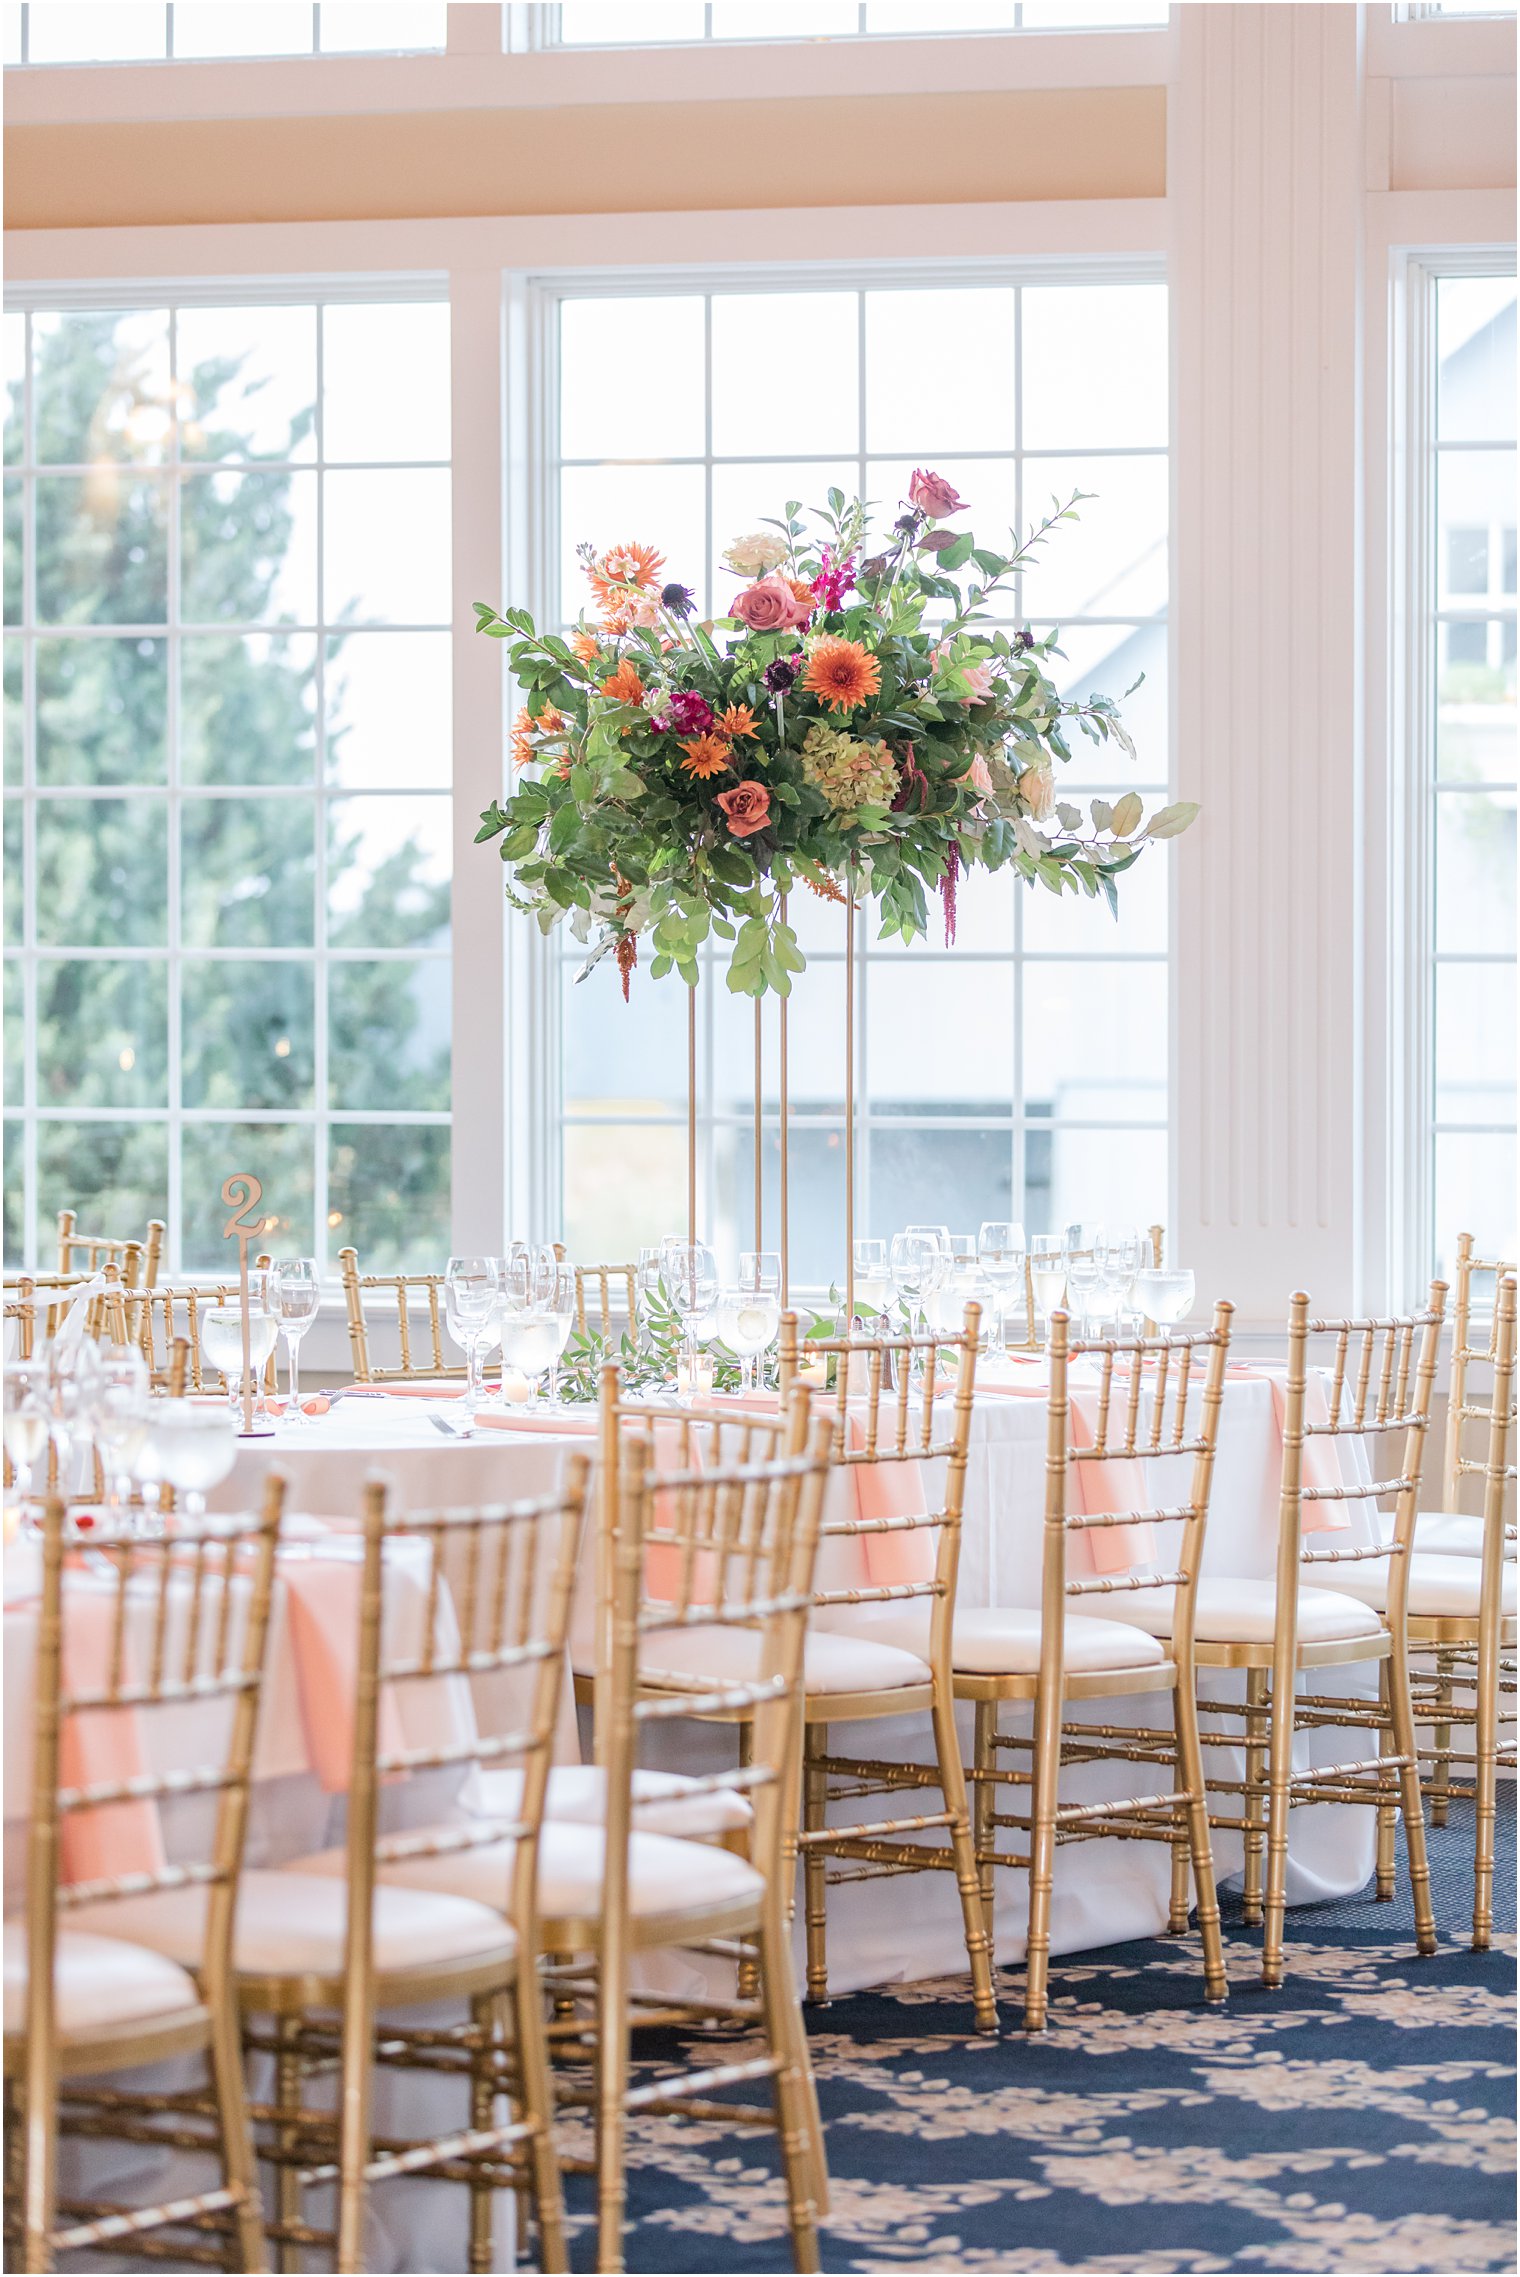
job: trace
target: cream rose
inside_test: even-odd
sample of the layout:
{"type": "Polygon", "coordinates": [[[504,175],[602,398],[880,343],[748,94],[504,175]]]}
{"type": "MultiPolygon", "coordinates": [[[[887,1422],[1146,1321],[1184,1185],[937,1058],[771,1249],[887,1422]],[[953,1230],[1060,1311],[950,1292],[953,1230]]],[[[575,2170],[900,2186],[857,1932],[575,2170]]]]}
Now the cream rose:
{"type": "Polygon", "coordinates": [[[1056,801],[1056,789],[1053,770],[1040,767],[1030,767],[1021,772],[1017,780],[1017,789],[1032,818],[1037,821],[1045,821],[1052,814],[1056,801]]]}
{"type": "Polygon", "coordinates": [[[788,552],[786,542],[776,533],[754,532],[737,537],[722,556],[723,563],[737,575],[753,579],[762,577],[786,559],[788,552]]]}

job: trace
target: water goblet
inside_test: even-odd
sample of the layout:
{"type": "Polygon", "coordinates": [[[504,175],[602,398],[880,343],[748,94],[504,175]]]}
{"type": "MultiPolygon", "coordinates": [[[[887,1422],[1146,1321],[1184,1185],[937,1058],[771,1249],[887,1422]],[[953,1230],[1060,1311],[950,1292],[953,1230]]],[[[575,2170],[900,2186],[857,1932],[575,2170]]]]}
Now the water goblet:
{"type": "MultiPolygon", "coordinates": [[[[242,1309],[239,1301],[208,1308],[201,1316],[200,1340],[202,1356],[224,1378],[229,1406],[236,1412],[241,1408],[243,1387],[242,1309]]],[[[265,1369],[275,1349],[279,1329],[270,1271],[261,1268],[249,1272],[249,1355],[253,1381],[253,1426],[269,1424],[264,1388],[265,1369]]]]}
{"type": "Polygon", "coordinates": [[[58,1491],[66,1500],[76,1482],[79,1455],[90,1446],[93,1433],[94,1403],[99,1366],[98,1350],[94,1342],[86,1338],[68,1342],[56,1337],[47,1350],[47,1371],[50,1437],[55,1451],[58,1491]]]}
{"type": "Polygon", "coordinates": [[[856,1238],[853,1251],[855,1299],[857,1312],[863,1310],[879,1318],[893,1301],[893,1287],[889,1269],[887,1244],[884,1240],[873,1238],[856,1238]]]}
{"type": "Polygon", "coordinates": [[[118,1522],[127,1516],[132,1490],[132,1466],[147,1436],[151,1407],[150,1375],[141,1354],[128,1346],[114,1345],[101,1348],[95,1408],[95,1438],[110,1479],[109,1511],[118,1522]]]}
{"type": "Polygon", "coordinates": [[[1025,1239],[1023,1226],[1013,1221],[983,1221],[977,1237],[977,1257],[981,1272],[992,1290],[997,1318],[997,1336],[1000,1355],[1007,1359],[1007,1310],[1016,1286],[1023,1279],[1025,1260],[1025,1239]]]}
{"type": "Polygon", "coordinates": [[[699,1343],[715,1333],[719,1277],[715,1255],[707,1245],[696,1242],[677,1242],[666,1250],[666,1264],[669,1272],[672,1298],[685,1332],[687,1381],[694,1387],[697,1380],[697,1353],[699,1343]]]}
{"type": "Polygon", "coordinates": [[[717,1318],[718,1330],[724,1344],[742,1362],[741,1390],[747,1393],[757,1389],[757,1363],[776,1337],[780,1319],[779,1294],[775,1291],[742,1284],[723,1287],[719,1298],[717,1318]]]}
{"type": "MultiPolygon", "coordinates": [[[[561,1348],[559,1322],[551,1303],[535,1297],[522,1305],[504,1304],[497,1316],[500,1331],[504,1381],[508,1368],[521,1375],[528,1382],[528,1407],[537,1406],[541,1380],[556,1367],[561,1348]]],[[[573,1321],[573,1298],[569,1315],[573,1321]]]]}
{"type": "Polygon", "coordinates": [[[1067,1288],[1068,1258],[1064,1236],[1059,1234],[1040,1234],[1031,1237],[1029,1245],[1029,1269],[1034,1302],[1047,1330],[1051,1314],[1064,1303],[1067,1288]]]}
{"type": "Polygon", "coordinates": [[[549,1279],[546,1301],[555,1324],[556,1336],[555,1352],[550,1372],[549,1395],[550,1405],[559,1406],[559,1372],[560,1362],[576,1325],[577,1309],[576,1275],[572,1266],[557,1262],[549,1279]]]}
{"type": "Polygon", "coordinates": [[[187,1399],[160,1402],[151,1427],[152,1457],[158,1476],[184,1497],[184,1516],[195,1522],[205,1515],[207,1490],[219,1484],[232,1469],[237,1450],[237,1431],[234,1413],[219,1405],[202,1406],[187,1399]]]}
{"type": "Polygon", "coordinates": [[[273,1306],[277,1325],[286,1342],[290,1385],[285,1421],[296,1427],[303,1422],[299,1401],[298,1374],[298,1346],[320,1310],[321,1294],[319,1270],[315,1258],[305,1257],[277,1262],[271,1276],[273,1306]]]}
{"type": "Polygon", "coordinates": [[[451,1338],[465,1352],[467,1368],[464,1435],[471,1435],[474,1428],[474,1411],[482,1396],[482,1366],[484,1350],[492,1339],[503,1297],[501,1261],[486,1255],[455,1255],[448,1260],[445,1276],[445,1319],[451,1338]]]}
{"type": "Polygon", "coordinates": [[[1188,1317],[1193,1309],[1196,1293],[1195,1275],[1191,1269],[1146,1266],[1135,1275],[1134,1294],[1146,1317],[1161,1327],[1175,1325],[1188,1317]]]}
{"type": "Polygon", "coordinates": [[[5,1366],[3,1384],[3,1446],[15,1476],[16,1502],[21,1524],[25,1525],[34,1464],[47,1448],[50,1433],[51,1405],[48,1362],[45,1356],[12,1360],[5,1366]]]}

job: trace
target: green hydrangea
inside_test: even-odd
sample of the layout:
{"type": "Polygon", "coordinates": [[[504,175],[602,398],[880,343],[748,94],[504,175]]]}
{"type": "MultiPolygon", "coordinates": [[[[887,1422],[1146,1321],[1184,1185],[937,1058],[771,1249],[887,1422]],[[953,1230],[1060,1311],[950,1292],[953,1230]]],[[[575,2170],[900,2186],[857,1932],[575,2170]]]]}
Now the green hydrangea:
{"type": "Polygon", "coordinates": [[[889,807],[898,789],[897,769],[884,742],[854,740],[844,732],[817,722],[810,726],[802,748],[801,758],[804,777],[822,792],[836,812],[852,812],[866,805],[889,807]]]}

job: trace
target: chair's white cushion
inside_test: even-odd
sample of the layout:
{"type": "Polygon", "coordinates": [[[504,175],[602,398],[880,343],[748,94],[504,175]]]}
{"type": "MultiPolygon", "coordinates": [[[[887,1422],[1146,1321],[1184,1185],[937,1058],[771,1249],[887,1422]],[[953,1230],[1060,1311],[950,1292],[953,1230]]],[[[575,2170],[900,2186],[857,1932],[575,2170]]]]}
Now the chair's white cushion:
{"type": "MultiPolygon", "coordinates": [[[[808,1694],[873,1692],[929,1683],[931,1670],[919,1654],[876,1635],[847,1635],[813,1626],[805,1641],[804,1682],[808,1694]]],[[[664,1672],[695,1677],[718,1685],[750,1683],[760,1673],[763,1639],[757,1631],[713,1625],[650,1633],[641,1651],[640,1672],[645,1682],[658,1685],[664,1672]]]]}
{"type": "MultiPolygon", "coordinates": [[[[635,1919],[674,1910],[726,1904],[758,1897],[764,1885],[758,1871],[728,1850],[653,1834],[633,1834],[630,1843],[630,1908],[635,1919]]],[[[600,1911],[605,1833],[600,1826],[545,1823],[540,1842],[539,1909],[545,1919],[594,1916],[600,1911]]],[[[515,1844],[502,1841],[430,1856],[382,1861],[379,1874],[388,1887],[451,1893],[482,1905],[507,1905],[515,1844]]],[[[292,1862],[292,1872],[303,1876],[342,1875],[344,1852],[333,1850],[292,1862]]]]}
{"type": "MultiPolygon", "coordinates": [[[[235,1939],[235,1966],[245,1976],[338,1975],[343,1969],[346,1928],[346,1853],[338,1850],[337,1880],[296,1867],[289,1871],[245,1871],[241,1878],[235,1939]]],[[[510,1948],[513,1933],[498,1913],[478,1904],[406,1890],[385,1890],[375,1893],[375,1962],[380,1973],[472,1959],[510,1948]]],[[[191,1886],[78,1909],[82,1923],[103,1933],[132,1937],[192,1969],[200,1964],[203,1947],[207,1890],[191,1886]]]]}
{"type": "MultiPolygon", "coordinates": [[[[1483,1572],[1479,1558],[1417,1552],[1411,1558],[1407,1610],[1413,1617],[1477,1617],[1483,1572]]],[[[1339,1595],[1343,1593],[1381,1611],[1387,1606],[1391,1559],[1381,1558],[1322,1569],[1325,1586],[1339,1595]]],[[[1513,1561],[1505,1561],[1501,1579],[1502,1614],[1512,1618],[1516,1609],[1516,1568],[1513,1561]]]]}
{"type": "MultiPolygon", "coordinates": [[[[726,1788],[690,1795],[694,1780],[676,1773],[639,1769],[633,1773],[634,1823],[638,1830],[698,1841],[748,1830],[754,1817],[746,1795],[726,1788]]],[[[605,1816],[605,1773],[596,1765],[564,1764],[551,1767],[546,1798],[546,1819],[569,1824],[601,1824],[605,1816]]],[[[522,1772],[505,1769],[480,1773],[473,1784],[468,1807],[479,1817],[514,1819],[521,1806],[522,1772]]]]}
{"type": "MultiPolygon", "coordinates": [[[[1195,1638],[1202,1643],[1269,1643],[1275,1631],[1275,1585],[1270,1581],[1247,1578],[1200,1578],[1195,1609],[1195,1638]]],[[[1298,1635],[1302,1642],[1327,1642],[1377,1633],[1381,1623],[1336,1592],[1301,1586],[1298,1599],[1298,1635]]],[[[1113,1596],[1111,1614],[1101,1598],[1093,1606],[1099,1617],[1134,1624],[1159,1637],[1170,1637],[1174,1616],[1174,1589],[1170,1586],[1141,1589],[1113,1596]]]]}
{"type": "MultiPolygon", "coordinates": [[[[1041,1617],[1038,1611],[1015,1608],[958,1608],[952,1626],[952,1663],[955,1670],[969,1674],[1028,1674],[1039,1669],[1041,1617]]],[[[1166,1656],[1153,1637],[1137,1629],[1127,1633],[1118,1621],[1096,1622],[1080,1615],[1068,1615],[1065,1627],[1065,1667],[1072,1673],[1159,1664],[1166,1656]]],[[[872,1641],[927,1653],[930,1616],[927,1601],[889,1614],[873,1614],[864,1628],[872,1641]]]]}
{"type": "MultiPolygon", "coordinates": [[[[1482,1557],[1484,1522],[1477,1515],[1443,1512],[1418,1513],[1416,1521],[1415,1546],[1418,1552],[1447,1556],[1482,1557]]],[[[1514,1545],[1508,1544],[1506,1553],[1512,1555],[1514,1545]]]]}
{"type": "MultiPolygon", "coordinates": [[[[159,1953],[121,1938],[86,1933],[61,1928],[56,1939],[55,2012],[60,2040],[88,2040],[114,2028],[140,2022],[145,2031],[173,2024],[200,2006],[198,1990],[186,1971],[159,1953]]],[[[8,2037],[25,2031],[26,1970],[26,1924],[16,1919],[4,1924],[4,2031],[8,2037]]]]}

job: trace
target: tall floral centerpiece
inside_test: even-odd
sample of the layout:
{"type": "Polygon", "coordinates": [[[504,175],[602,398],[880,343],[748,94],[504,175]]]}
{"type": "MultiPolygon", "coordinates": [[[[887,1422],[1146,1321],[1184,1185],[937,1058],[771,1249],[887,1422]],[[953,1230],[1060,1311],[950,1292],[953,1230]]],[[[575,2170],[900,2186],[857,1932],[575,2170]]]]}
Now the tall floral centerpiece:
{"type": "Polygon", "coordinates": [[[1197,813],[1191,803],[1166,806],[1146,820],[1137,794],[1077,806],[1059,791],[1073,733],[1135,753],[1112,698],[1063,699],[1050,677],[1059,637],[997,628],[1014,611],[1011,585],[1081,502],[1077,492],[1007,552],[981,547],[957,520],[967,506],[944,477],[919,469],[891,527],[873,538],[867,505],[836,490],[807,517],[797,502],[722,556],[736,583],[721,617],[698,619],[692,592],[646,544],[580,549],[596,607],[567,637],[538,630],[527,611],[476,604],[479,632],[509,641],[512,670],[527,699],[512,728],[513,788],[483,813],[477,841],[498,840],[512,902],[549,931],[565,923],[588,950],[583,976],[611,954],[626,996],[643,947],[654,978],[674,970],[693,988],[709,937],[727,946],[727,987],[741,995],[786,994],[805,962],[786,911],[798,885],[832,902],[876,904],[882,937],[925,934],[937,896],[948,942],[954,939],[957,882],[966,868],[1011,869],[1032,886],[1118,903],[1118,881],[1150,842],[1179,834],[1197,813]]]}

